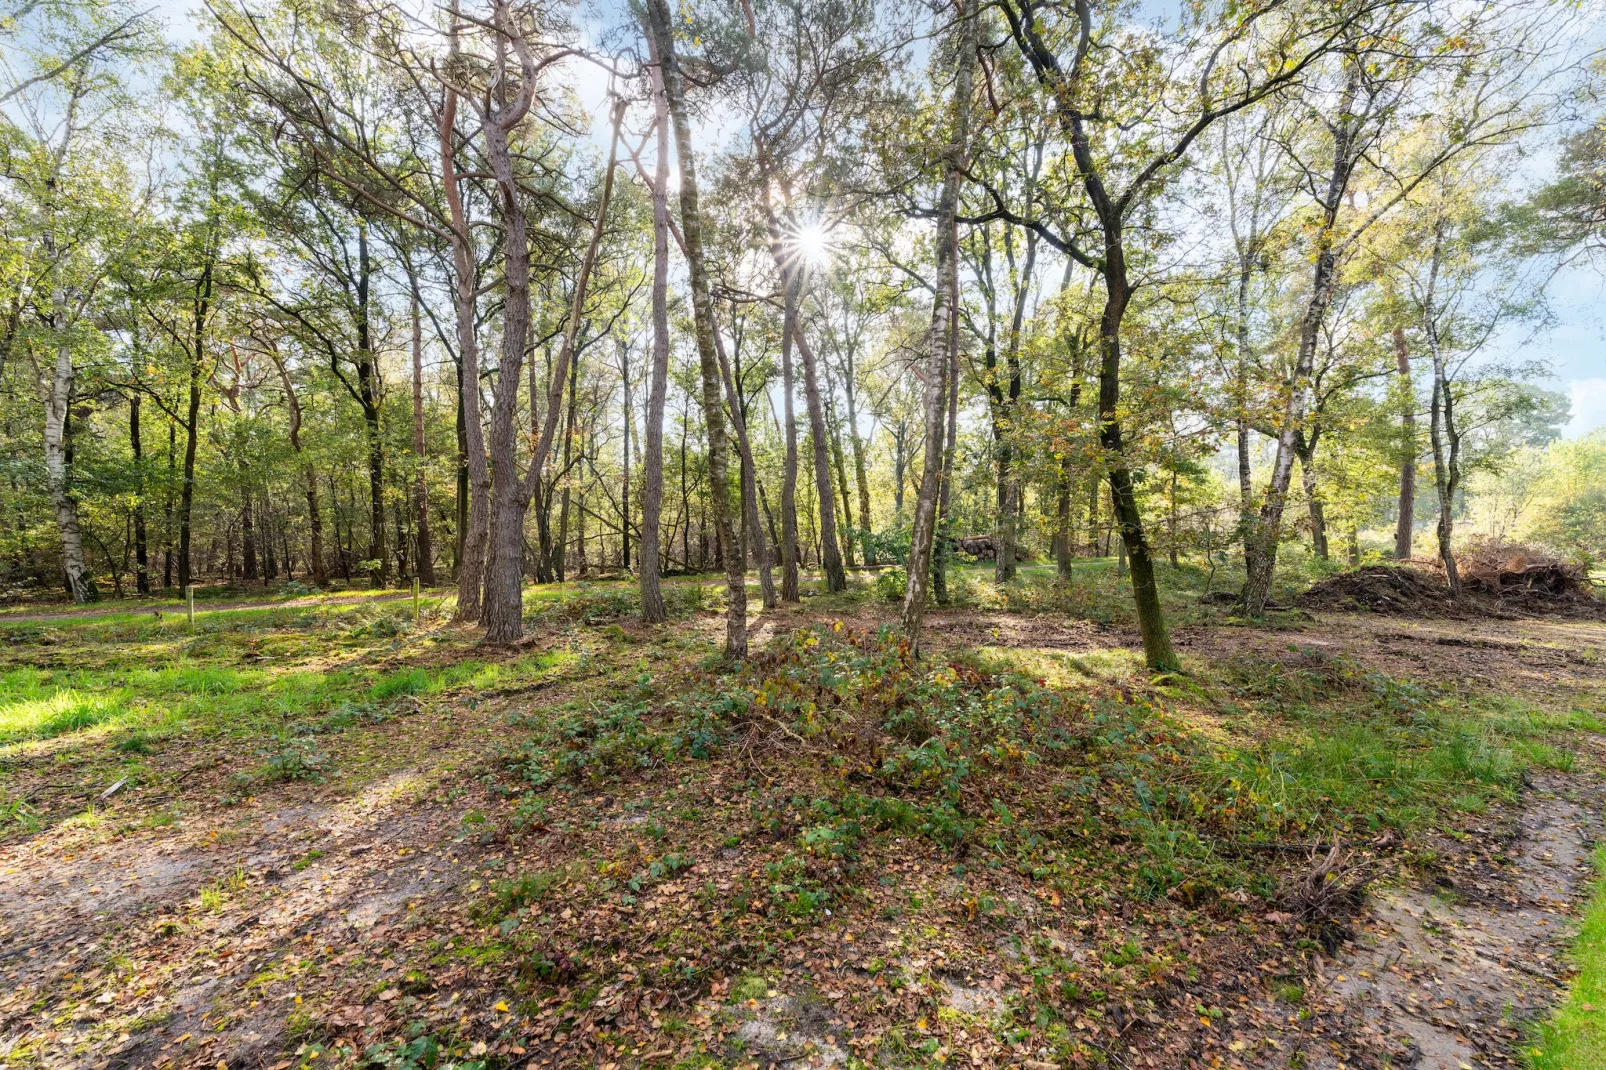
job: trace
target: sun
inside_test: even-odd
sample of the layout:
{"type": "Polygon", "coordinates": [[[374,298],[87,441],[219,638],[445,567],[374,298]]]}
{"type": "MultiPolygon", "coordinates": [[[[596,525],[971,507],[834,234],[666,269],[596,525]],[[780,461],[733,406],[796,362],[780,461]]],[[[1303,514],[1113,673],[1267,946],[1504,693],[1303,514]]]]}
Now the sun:
{"type": "Polygon", "coordinates": [[[793,231],[791,242],[799,260],[811,267],[821,267],[829,263],[832,250],[832,235],[818,222],[800,225],[793,231]]]}

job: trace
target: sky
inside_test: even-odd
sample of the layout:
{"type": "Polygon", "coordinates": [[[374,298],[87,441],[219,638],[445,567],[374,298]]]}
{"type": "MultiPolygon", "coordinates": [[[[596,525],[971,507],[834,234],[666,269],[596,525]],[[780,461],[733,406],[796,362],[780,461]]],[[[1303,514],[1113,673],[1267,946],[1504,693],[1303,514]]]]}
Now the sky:
{"type": "MultiPolygon", "coordinates": [[[[1562,432],[1565,438],[1575,438],[1606,426],[1606,266],[1584,264],[1563,269],[1551,282],[1548,292],[1552,320],[1542,328],[1519,326],[1508,329],[1489,346],[1490,357],[1506,360],[1541,361],[1550,367],[1554,378],[1547,386],[1568,394],[1572,415],[1562,432]]],[[[574,63],[574,90],[593,116],[592,139],[605,153],[608,137],[604,100],[608,77],[592,64],[574,63]]],[[[169,41],[186,44],[204,35],[205,11],[195,0],[157,0],[156,11],[166,24],[169,41]]],[[[698,139],[701,144],[723,144],[731,131],[699,130],[698,139]]],[[[651,146],[643,159],[650,166],[651,146]]]]}

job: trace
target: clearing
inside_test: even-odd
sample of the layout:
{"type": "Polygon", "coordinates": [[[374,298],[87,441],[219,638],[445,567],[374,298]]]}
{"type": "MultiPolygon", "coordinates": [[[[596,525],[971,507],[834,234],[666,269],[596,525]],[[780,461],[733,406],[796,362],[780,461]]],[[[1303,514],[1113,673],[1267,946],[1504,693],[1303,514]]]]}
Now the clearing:
{"type": "Polygon", "coordinates": [[[9,1067],[634,1067],[843,1066],[1388,1067],[1590,1066],[1606,1027],[1579,995],[1546,1027],[1575,969],[1569,950],[1589,893],[1606,784],[1606,622],[1586,614],[1500,619],[1294,610],[1252,623],[1197,598],[1200,576],[1184,569],[1166,578],[1188,677],[1148,677],[1111,562],[1081,562],[1070,585],[1036,570],[1002,591],[975,569],[961,574],[954,605],[931,612],[928,657],[916,665],[885,626],[897,612],[869,575],[847,594],[753,616],[754,657],[734,672],[717,658],[717,587],[689,579],[669,584],[670,625],[639,626],[630,585],[601,582],[530,590],[527,643],[488,650],[433,597],[419,615],[394,595],[210,609],[190,632],[182,613],[0,618],[0,1064],[9,1067]],[[1338,838],[1333,877],[1311,878],[1338,838]]]}

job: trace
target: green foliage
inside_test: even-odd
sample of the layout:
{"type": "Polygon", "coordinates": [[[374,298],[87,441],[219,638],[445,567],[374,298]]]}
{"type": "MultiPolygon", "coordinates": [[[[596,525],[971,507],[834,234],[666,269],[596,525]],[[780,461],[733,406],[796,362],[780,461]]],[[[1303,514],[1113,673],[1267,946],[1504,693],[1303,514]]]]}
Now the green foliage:
{"type": "Polygon", "coordinates": [[[545,722],[534,738],[523,747],[515,762],[524,776],[533,786],[542,787],[562,779],[582,779],[646,768],[665,758],[675,747],[672,734],[649,726],[646,705],[621,701],[604,706],[589,705],[566,709],[545,722]]]}
{"type": "Polygon", "coordinates": [[[498,881],[492,884],[490,901],[479,912],[479,916],[488,923],[500,922],[527,907],[539,905],[553,892],[562,887],[571,878],[568,868],[557,868],[525,874],[515,879],[498,881]]]}
{"type": "Polygon", "coordinates": [[[442,1045],[431,1036],[423,1035],[410,1040],[400,1040],[372,1045],[364,1054],[362,1065],[377,1070],[486,1070],[488,1064],[482,1060],[467,1060],[443,1059],[444,1051],[442,1045]]]}
{"type": "Polygon", "coordinates": [[[270,753],[266,761],[254,776],[254,782],[259,785],[268,785],[288,781],[321,781],[327,776],[332,766],[328,755],[305,740],[292,740],[270,753]]]}
{"type": "Polygon", "coordinates": [[[903,600],[907,587],[907,571],[901,565],[878,572],[874,581],[874,594],[877,599],[890,603],[897,603],[903,600]]]}

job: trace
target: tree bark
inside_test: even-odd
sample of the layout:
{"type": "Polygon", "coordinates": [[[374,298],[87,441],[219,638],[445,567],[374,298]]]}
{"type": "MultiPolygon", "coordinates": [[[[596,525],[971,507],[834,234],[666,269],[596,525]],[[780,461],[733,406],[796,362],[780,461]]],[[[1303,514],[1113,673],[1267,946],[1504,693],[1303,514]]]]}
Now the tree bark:
{"type": "Polygon", "coordinates": [[[55,357],[50,376],[44,385],[45,403],[44,445],[47,488],[58,526],[68,593],[76,604],[99,600],[99,591],[86,566],[76,498],[71,488],[69,410],[76,379],[69,336],[67,284],[63,277],[63,255],[59,250],[54,226],[56,179],[53,174],[47,181],[47,226],[43,237],[44,253],[50,265],[50,322],[55,357]]]}
{"type": "Polygon", "coordinates": [[[513,33],[527,85],[521,92],[522,107],[504,109],[498,119],[486,125],[488,154],[502,194],[503,215],[507,225],[506,286],[502,356],[492,434],[493,476],[493,509],[491,566],[487,582],[487,642],[511,643],[522,635],[522,567],[525,517],[532,498],[542,490],[545,466],[556,434],[593,268],[596,262],[614,186],[619,135],[624,109],[623,100],[614,103],[609,157],[591,236],[576,276],[568,318],[549,384],[543,424],[533,447],[529,468],[522,480],[517,475],[513,412],[517,408],[518,378],[530,321],[529,261],[525,215],[519,201],[508,136],[530,101],[529,81],[534,77],[534,63],[522,34],[513,33]]]}
{"type": "Polygon", "coordinates": [[[1260,507],[1250,545],[1243,600],[1245,609],[1251,616],[1261,616],[1269,599],[1286,500],[1296,454],[1296,437],[1304,425],[1320,332],[1338,281],[1335,226],[1356,160],[1354,150],[1355,130],[1350,112],[1358,86],[1353,73],[1338,101],[1337,118],[1332,125],[1333,141],[1332,163],[1325,199],[1321,200],[1311,292],[1301,322],[1295,363],[1290,375],[1278,429],[1277,447],[1268,489],[1260,507]]]}
{"type": "Polygon", "coordinates": [[[384,446],[381,428],[379,371],[372,345],[372,331],[369,314],[372,269],[368,245],[367,223],[361,222],[358,229],[358,274],[356,282],[356,306],[358,399],[362,410],[366,435],[369,491],[370,537],[368,553],[370,584],[382,588],[387,584],[389,572],[386,547],[384,503],[384,446]]]}
{"type": "Polygon", "coordinates": [[[655,181],[652,192],[654,248],[654,268],[652,294],[653,341],[644,434],[644,477],[639,555],[640,563],[639,581],[643,620],[650,623],[665,621],[667,614],[660,587],[661,549],[661,518],[664,483],[663,430],[666,403],[669,331],[667,306],[668,232],[669,120],[653,33],[648,34],[656,139],[655,181]]]}
{"type": "Polygon", "coordinates": [[[939,605],[949,604],[950,596],[948,585],[948,570],[953,554],[951,510],[953,473],[957,454],[957,426],[959,373],[958,352],[958,328],[959,290],[957,280],[957,238],[956,234],[955,280],[950,308],[948,365],[946,371],[946,422],[935,539],[932,555],[932,576],[933,592],[939,605]]]}
{"type": "Polygon", "coordinates": [[[671,113],[679,164],[681,213],[701,375],[704,420],[708,441],[709,488],[714,525],[727,575],[728,601],[725,652],[730,659],[744,658],[747,652],[745,570],[743,556],[735,542],[729,498],[724,415],[711,295],[704,265],[698,184],[689,120],[683,96],[682,79],[670,29],[670,17],[665,0],[646,0],[648,18],[656,43],[667,104],[671,113]]]}
{"type": "Polygon", "coordinates": [[[425,467],[426,459],[422,372],[422,336],[418,294],[415,287],[411,297],[412,342],[413,432],[415,470],[412,489],[416,553],[416,576],[422,586],[433,587],[435,583],[432,540],[428,518],[428,497],[425,467]]]}
{"type": "Polygon", "coordinates": [[[1054,542],[1057,576],[1061,579],[1068,579],[1072,576],[1071,555],[1072,526],[1071,521],[1071,497],[1072,473],[1069,456],[1061,458],[1056,487],[1056,532],[1054,542]]]}
{"type": "Polygon", "coordinates": [[[129,395],[129,427],[130,447],[136,469],[136,495],[133,513],[133,527],[136,568],[136,590],[139,595],[150,594],[149,564],[146,507],[146,485],[144,457],[141,434],[141,396],[136,392],[129,395]]]}
{"type": "Polygon", "coordinates": [[[1411,558],[1414,530],[1414,513],[1417,448],[1415,421],[1415,395],[1408,348],[1403,328],[1396,327],[1393,332],[1393,346],[1396,360],[1401,409],[1401,441],[1399,479],[1398,514],[1395,537],[1394,556],[1397,561],[1411,558]]]}
{"type": "Polygon", "coordinates": [[[1312,548],[1317,557],[1327,561],[1330,556],[1323,503],[1320,494],[1314,460],[1314,456],[1319,434],[1314,426],[1308,439],[1303,433],[1297,436],[1295,448],[1301,469],[1303,487],[1307,501],[1307,507],[1312,529],[1312,548]]]}
{"type": "Polygon", "coordinates": [[[810,344],[802,327],[801,317],[796,317],[794,324],[796,344],[803,363],[805,392],[809,419],[816,493],[818,498],[818,516],[821,565],[828,593],[846,591],[846,578],[837,535],[837,524],[829,454],[829,442],[819,381],[818,367],[810,344]]]}
{"type": "Polygon", "coordinates": [[[630,496],[632,475],[631,470],[631,441],[633,426],[632,389],[628,346],[622,341],[616,343],[621,362],[620,367],[623,398],[623,412],[624,422],[621,454],[622,462],[621,502],[620,509],[621,568],[628,573],[630,569],[630,533],[631,513],[630,496]]]}
{"type": "Polygon", "coordinates": [[[773,581],[768,550],[758,512],[756,486],[756,469],[742,403],[720,333],[716,324],[715,339],[721,374],[732,419],[733,429],[740,457],[740,479],[745,525],[754,560],[759,573],[762,604],[767,609],[774,609],[780,603],[773,581]]]}
{"type": "MultiPolygon", "coordinates": [[[[314,585],[323,588],[328,584],[322,541],[322,524],[318,501],[315,468],[309,461],[302,466],[309,521],[310,555],[309,564],[314,585]]],[[[286,366],[276,349],[270,348],[269,355],[279,374],[285,392],[289,418],[289,439],[295,453],[300,457],[303,451],[300,435],[302,412],[298,397],[286,366]]]]}
{"type": "Polygon", "coordinates": [[[869,485],[866,466],[866,445],[859,431],[855,381],[856,373],[853,351],[850,347],[844,358],[844,388],[846,401],[849,442],[852,450],[855,481],[859,504],[859,524],[862,558],[866,565],[878,564],[871,533],[873,529],[869,485]]]}
{"type": "Polygon", "coordinates": [[[955,341],[954,317],[958,296],[957,257],[957,216],[961,178],[968,154],[973,62],[977,35],[975,0],[963,0],[958,29],[953,125],[944,154],[944,177],[936,215],[937,237],[935,290],[929,332],[929,354],[922,379],[926,443],[907,565],[907,583],[900,619],[912,652],[918,657],[936,530],[945,437],[944,387],[955,341]]]}
{"type": "MultiPolygon", "coordinates": [[[[252,493],[248,484],[242,494],[242,504],[240,517],[242,548],[242,579],[249,582],[255,582],[260,579],[258,565],[252,493]]],[[[241,469],[242,478],[245,470],[242,464],[241,469]]]]}
{"type": "Polygon", "coordinates": [[[797,318],[798,292],[794,281],[783,271],[783,314],[781,356],[785,448],[781,507],[782,515],[782,562],[783,568],[782,601],[799,603],[799,555],[796,492],[798,464],[797,432],[794,408],[794,371],[792,355],[797,318]]]}
{"type": "Polygon", "coordinates": [[[179,509],[179,585],[181,589],[190,586],[193,578],[191,556],[193,503],[196,478],[196,460],[207,318],[210,313],[214,265],[209,258],[195,287],[192,305],[193,327],[189,368],[187,416],[184,424],[186,435],[179,509]]]}
{"type": "Polygon", "coordinates": [[[835,392],[830,373],[830,368],[828,363],[825,367],[826,388],[824,395],[826,423],[830,441],[830,452],[841,508],[841,524],[840,531],[843,554],[847,568],[856,567],[853,532],[854,522],[844,453],[834,400],[835,392]]]}
{"type": "Polygon", "coordinates": [[[577,423],[579,364],[577,359],[573,366],[566,414],[564,418],[562,451],[561,455],[563,484],[560,494],[558,533],[551,565],[558,582],[565,582],[567,573],[568,539],[571,499],[571,488],[568,474],[571,470],[574,440],[578,432],[577,423]]]}
{"type": "Polygon", "coordinates": [[[163,494],[164,525],[163,530],[163,590],[173,587],[174,565],[173,519],[172,491],[176,454],[176,424],[169,414],[168,425],[167,468],[167,479],[163,494]]]}
{"type": "Polygon", "coordinates": [[[1458,598],[1462,590],[1453,544],[1454,526],[1453,507],[1461,476],[1459,459],[1461,440],[1455,424],[1454,397],[1439,329],[1436,305],[1437,281],[1444,236],[1445,221],[1440,217],[1435,222],[1429,277],[1423,301],[1423,324],[1433,368],[1434,377],[1430,416],[1430,438],[1435,474],[1435,486],[1439,507],[1437,530],[1439,554],[1452,595],[1458,598]]]}
{"type": "MultiPolygon", "coordinates": [[[[458,599],[454,617],[459,621],[477,622],[483,614],[482,592],[489,536],[491,480],[481,410],[479,353],[475,320],[477,270],[471,232],[463,204],[456,168],[455,121],[458,100],[456,91],[447,87],[439,127],[443,192],[449,208],[459,355],[459,409],[467,478],[459,474],[459,557],[457,569],[458,599]]],[[[457,27],[459,19],[457,1],[453,0],[449,20],[450,55],[455,59],[458,49],[457,27]]]]}

